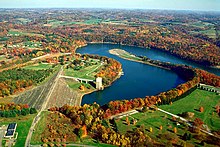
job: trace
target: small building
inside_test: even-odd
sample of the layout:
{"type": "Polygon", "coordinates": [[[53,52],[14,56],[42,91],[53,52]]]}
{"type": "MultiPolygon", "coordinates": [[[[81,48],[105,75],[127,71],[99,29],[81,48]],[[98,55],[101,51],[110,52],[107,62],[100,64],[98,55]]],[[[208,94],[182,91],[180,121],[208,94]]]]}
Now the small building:
{"type": "Polygon", "coordinates": [[[16,130],[17,124],[15,123],[10,123],[7,128],[7,130],[4,137],[6,138],[10,138],[14,136],[16,130]]]}
{"type": "Polygon", "coordinates": [[[101,90],[103,90],[102,79],[101,77],[97,77],[96,80],[96,89],[101,90]]]}

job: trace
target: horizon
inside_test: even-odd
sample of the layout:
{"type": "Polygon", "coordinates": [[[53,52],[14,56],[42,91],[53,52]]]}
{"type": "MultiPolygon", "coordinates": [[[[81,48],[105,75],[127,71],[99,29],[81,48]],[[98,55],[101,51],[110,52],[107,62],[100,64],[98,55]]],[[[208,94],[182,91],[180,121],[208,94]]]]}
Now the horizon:
{"type": "Polygon", "coordinates": [[[151,11],[155,10],[156,11],[177,11],[192,12],[216,12],[216,13],[220,12],[220,10],[193,10],[177,9],[152,9],[136,8],[110,8],[94,7],[92,8],[88,7],[90,8],[84,7],[76,7],[78,8],[74,7],[32,7],[18,8],[14,7],[8,8],[4,8],[0,7],[0,9],[5,9],[9,10],[14,9],[24,9],[28,10],[28,9],[32,10],[43,9],[55,9],[53,10],[58,9],[62,10],[65,9],[73,9],[78,10],[82,9],[83,11],[83,9],[92,10],[129,10],[133,11],[138,10],[151,11]]]}
{"type": "Polygon", "coordinates": [[[0,0],[0,8],[11,9],[17,9],[15,8],[22,9],[53,9],[53,8],[57,9],[61,8],[62,9],[93,9],[91,8],[98,9],[125,9],[134,10],[138,9],[145,10],[164,10],[197,11],[215,11],[219,12],[220,10],[220,1],[214,0],[200,0],[200,3],[196,0],[136,0],[135,2],[132,0],[106,1],[108,0],[80,0],[82,1],[74,0],[55,0],[57,1],[49,0],[40,0],[36,1],[30,0],[16,0],[10,1],[4,0],[0,0]]]}

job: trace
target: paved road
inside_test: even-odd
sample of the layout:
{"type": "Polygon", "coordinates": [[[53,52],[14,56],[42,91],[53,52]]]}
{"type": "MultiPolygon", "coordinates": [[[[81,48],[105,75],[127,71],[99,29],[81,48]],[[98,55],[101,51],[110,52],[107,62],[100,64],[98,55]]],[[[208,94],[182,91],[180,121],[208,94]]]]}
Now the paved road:
{"type": "Polygon", "coordinates": [[[36,117],[35,117],[29,130],[29,132],[26,139],[25,146],[26,147],[30,147],[30,143],[32,134],[37,123],[39,122],[41,113],[46,109],[47,109],[47,105],[51,95],[54,89],[61,74],[63,70],[63,68],[62,66],[54,81],[49,91],[49,92],[46,97],[45,101],[42,106],[39,112],[36,117]]]}

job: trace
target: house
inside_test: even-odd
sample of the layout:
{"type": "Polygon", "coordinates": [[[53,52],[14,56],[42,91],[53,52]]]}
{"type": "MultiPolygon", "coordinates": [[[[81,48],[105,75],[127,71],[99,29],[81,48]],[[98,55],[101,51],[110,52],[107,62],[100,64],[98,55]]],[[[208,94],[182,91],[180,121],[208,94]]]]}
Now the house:
{"type": "Polygon", "coordinates": [[[14,136],[16,130],[17,124],[15,123],[10,123],[7,128],[7,130],[4,137],[6,138],[10,138],[14,136]]]}

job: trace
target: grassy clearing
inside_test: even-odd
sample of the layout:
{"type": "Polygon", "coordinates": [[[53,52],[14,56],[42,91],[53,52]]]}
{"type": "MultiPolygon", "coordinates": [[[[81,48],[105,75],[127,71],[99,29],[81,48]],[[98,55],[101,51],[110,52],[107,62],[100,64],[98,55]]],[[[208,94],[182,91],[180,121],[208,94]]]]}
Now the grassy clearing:
{"type": "Polygon", "coordinates": [[[6,60],[6,59],[5,55],[1,55],[0,57],[0,61],[5,60],[6,60]]]}
{"type": "Polygon", "coordinates": [[[6,125],[10,123],[15,122],[17,123],[17,127],[16,132],[18,132],[18,137],[16,142],[15,147],[20,147],[24,146],[28,132],[29,132],[29,129],[32,123],[33,119],[36,115],[36,114],[33,115],[21,116],[13,118],[0,118],[0,125],[6,125]]]}
{"type": "Polygon", "coordinates": [[[78,22],[74,21],[76,22],[72,21],[74,22],[65,21],[51,20],[49,20],[47,24],[44,25],[49,25],[53,27],[58,27],[59,26],[66,25],[81,24],[85,24],[89,25],[93,24],[97,24],[101,23],[102,19],[88,19],[90,20],[86,20],[81,22],[78,22]]]}
{"type": "Polygon", "coordinates": [[[7,37],[0,37],[0,41],[6,41],[10,38],[7,37]]]}
{"type": "Polygon", "coordinates": [[[53,65],[51,64],[47,64],[39,63],[37,64],[36,64],[24,67],[24,69],[37,70],[51,69],[53,65]]]}
{"type": "Polygon", "coordinates": [[[214,28],[210,28],[210,29],[202,31],[199,32],[199,33],[207,35],[209,38],[214,38],[215,40],[216,36],[216,30],[215,32],[214,28]]]}
{"type": "Polygon", "coordinates": [[[8,34],[10,36],[21,36],[25,35],[30,36],[37,36],[41,37],[44,35],[40,34],[37,34],[33,33],[23,32],[20,30],[13,29],[9,31],[8,34]]]}
{"type": "Polygon", "coordinates": [[[198,89],[197,89],[189,95],[184,98],[179,100],[175,102],[171,105],[168,105],[160,106],[160,108],[172,113],[176,114],[180,114],[183,112],[193,112],[195,115],[194,119],[195,118],[197,117],[203,120],[205,124],[207,124],[211,130],[215,130],[220,129],[220,117],[216,115],[215,109],[214,107],[218,104],[220,103],[220,96],[215,94],[215,93],[210,92],[198,89]],[[199,112],[199,109],[201,106],[204,107],[204,111],[203,113],[199,112]]]}

